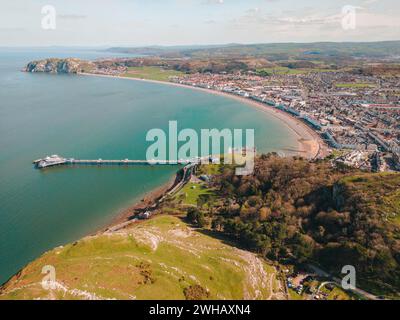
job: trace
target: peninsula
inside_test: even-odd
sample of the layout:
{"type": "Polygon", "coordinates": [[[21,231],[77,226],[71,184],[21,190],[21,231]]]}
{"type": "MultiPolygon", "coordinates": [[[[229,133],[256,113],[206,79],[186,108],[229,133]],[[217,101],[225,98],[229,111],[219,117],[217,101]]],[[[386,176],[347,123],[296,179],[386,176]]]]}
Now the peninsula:
{"type": "Polygon", "coordinates": [[[110,77],[129,80],[150,82],[178,86],[220,95],[238,100],[267,114],[278,119],[291,130],[297,138],[298,144],[298,149],[289,151],[289,155],[298,155],[309,159],[322,158],[328,155],[329,151],[319,132],[316,132],[314,127],[309,127],[304,119],[297,118],[276,105],[262,101],[256,97],[221,88],[199,85],[192,83],[184,83],[180,77],[184,73],[171,71],[156,67],[144,67],[144,73],[139,73],[133,72],[125,65],[154,63],[155,62],[137,61],[139,59],[118,59],[106,60],[86,61],[70,58],[72,59],[48,59],[30,62],[24,69],[24,71],[33,73],[38,72],[50,73],[71,74],[90,76],[110,77]]]}

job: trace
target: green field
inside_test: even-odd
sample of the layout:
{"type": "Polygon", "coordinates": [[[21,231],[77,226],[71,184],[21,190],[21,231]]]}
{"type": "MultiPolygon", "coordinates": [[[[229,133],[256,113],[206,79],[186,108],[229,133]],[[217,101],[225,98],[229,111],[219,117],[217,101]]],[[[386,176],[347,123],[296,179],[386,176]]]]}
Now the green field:
{"type": "Polygon", "coordinates": [[[190,182],[187,184],[176,194],[175,199],[178,200],[182,200],[183,205],[184,204],[193,205],[197,205],[197,201],[200,196],[203,195],[207,194],[211,195],[213,194],[212,190],[211,190],[204,185],[204,183],[198,183],[190,182]]]}
{"type": "Polygon", "coordinates": [[[169,70],[158,67],[148,66],[150,67],[144,66],[146,67],[132,67],[128,68],[128,71],[122,76],[141,79],[151,80],[164,81],[169,81],[169,77],[174,76],[179,76],[184,74],[184,73],[177,71],[173,70],[169,70]]]}
{"type": "Polygon", "coordinates": [[[262,73],[264,72],[269,75],[290,75],[303,74],[310,73],[315,72],[313,73],[326,72],[332,72],[337,71],[332,69],[316,68],[302,68],[296,69],[285,67],[271,67],[269,68],[258,69],[257,72],[262,73]]]}
{"type": "Polygon", "coordinates": [[[290,300],[304,300],[305,298],[301,295],[300,295],[295,291],[294,290],[289,288],[288,291],[290,300]]]}
{"type": "Polygon", "coordinates": [[[257,72],[264,72],[270,75],[275,75],[294,74],[301,74],[306,73],[302,70],[298,69],[292,69],[285,67],[272,67],[268,68],[265,68],[257,70],[257,72]]]}
{"type": "Polygon", "coordinates": [[[188,227],[180,218],[169,216],[159,216],[134,226],[112,233],[107,233],[85,238],[75,243],[54,249],[28,265],[16,276],[0,289],[0,299],[174,299],[196,298],[201,299],[263,299],[282,298],[282,292],[273,292],[282,286],[275,278],[275,268],[267,264],[264,260],[249,252],[238,249],[222,241],[188,227]],[[55,266],[56,276],[56,287],[49,290],[42,289],[41,282],[44,275],[40,272],[45,265],[55,266]]]}
{"type": "Polygon", "coordinates": [[[375,87],[375,85],[370,83],[338,83],[334,85],[339,88],[371,88],[375,87]]]}
{"type": "Polygon", "coordinates": [[[208,165],[203,165],[199,170],[199,174],[197,175],[205,174],[210,176],[218,174],[223,166],[222,164],[206,164],[208,165]]]}

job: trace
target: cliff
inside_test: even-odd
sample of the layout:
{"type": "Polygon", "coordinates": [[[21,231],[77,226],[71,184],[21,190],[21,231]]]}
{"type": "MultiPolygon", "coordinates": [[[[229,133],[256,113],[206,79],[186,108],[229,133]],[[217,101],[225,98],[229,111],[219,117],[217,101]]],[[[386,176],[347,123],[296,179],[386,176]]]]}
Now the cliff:
{"type": "Polygon", "coordinates": [[[29,62],[24,69],[24,71],[29,72],[34,72],[57,73],[66,73],[66,74],[70,73],[89,72],[95,65],[91,62],[73,58],[61,59],[52,58],[48,59],[40,60],[29,62]]]}

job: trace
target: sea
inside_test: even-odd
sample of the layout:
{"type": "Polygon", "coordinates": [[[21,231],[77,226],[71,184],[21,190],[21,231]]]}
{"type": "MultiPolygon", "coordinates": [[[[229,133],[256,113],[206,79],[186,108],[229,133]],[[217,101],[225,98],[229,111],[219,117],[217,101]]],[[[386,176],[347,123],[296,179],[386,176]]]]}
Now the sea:
{"type": "Polygon", "coordinates": [[[37,171],[31,161],[53,154],[80,159],[145,159],[147,149],[151,143],[146,140],[146,134],[151,129],[160,128],[168,132],[169,121],[177,121],[178,129],[191,128],[200,133],[200,129],[255,129],[255,143],[258,152],[269,152],[297,148],[297,141],[292,131],[278,119],[234,99],[187,88],[137,81],[77,75],[33,74],[20,71],[30,61],[49,57],[95,59],[119,55],[92,49],[64,48],[0,48],[0,284],[6,281],[28,263],[52,248],[74,241],[107,225],[122,211],[141,199],[145,194],[169,181],[176,173],[178,167],[170,166],[90,167],[60,167],[37,171]]]}

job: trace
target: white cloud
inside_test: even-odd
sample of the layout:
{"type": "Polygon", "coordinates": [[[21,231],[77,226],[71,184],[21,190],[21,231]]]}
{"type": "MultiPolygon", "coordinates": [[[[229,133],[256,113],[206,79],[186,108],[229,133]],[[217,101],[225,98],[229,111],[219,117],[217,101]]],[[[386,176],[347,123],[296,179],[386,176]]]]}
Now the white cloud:
{"type": "Polygon", "coordinates": [[[274,15],[268,14],[260,10],[248,10],[239,18],[234,19],[230,21],[230,25],[237,30],[246,30],[249,40],[252,38],[263,37],[261,42],[282,41],[354,41],[377,40],[391,40],[400,39],[400,20],[398,15],[390,13],[381,13],[362,7],[354,7],[356,11],[356,28],[353,30],[344,30],[342,26],[343,15],[339,7],[336,13],[332,12],[329,14],[316,11],[312,12],[314,8],[309,8],[305,11],[310,14],[302,14],[298,11],[287,11],[278,15],[274,15]]]}
{"type": "Polygon", "coordinates": [[[86,15],[70,14],[58,14],[57,17],[61,19],[70,20],[75,20],[86,19],[87,17],[86,15]]]}

